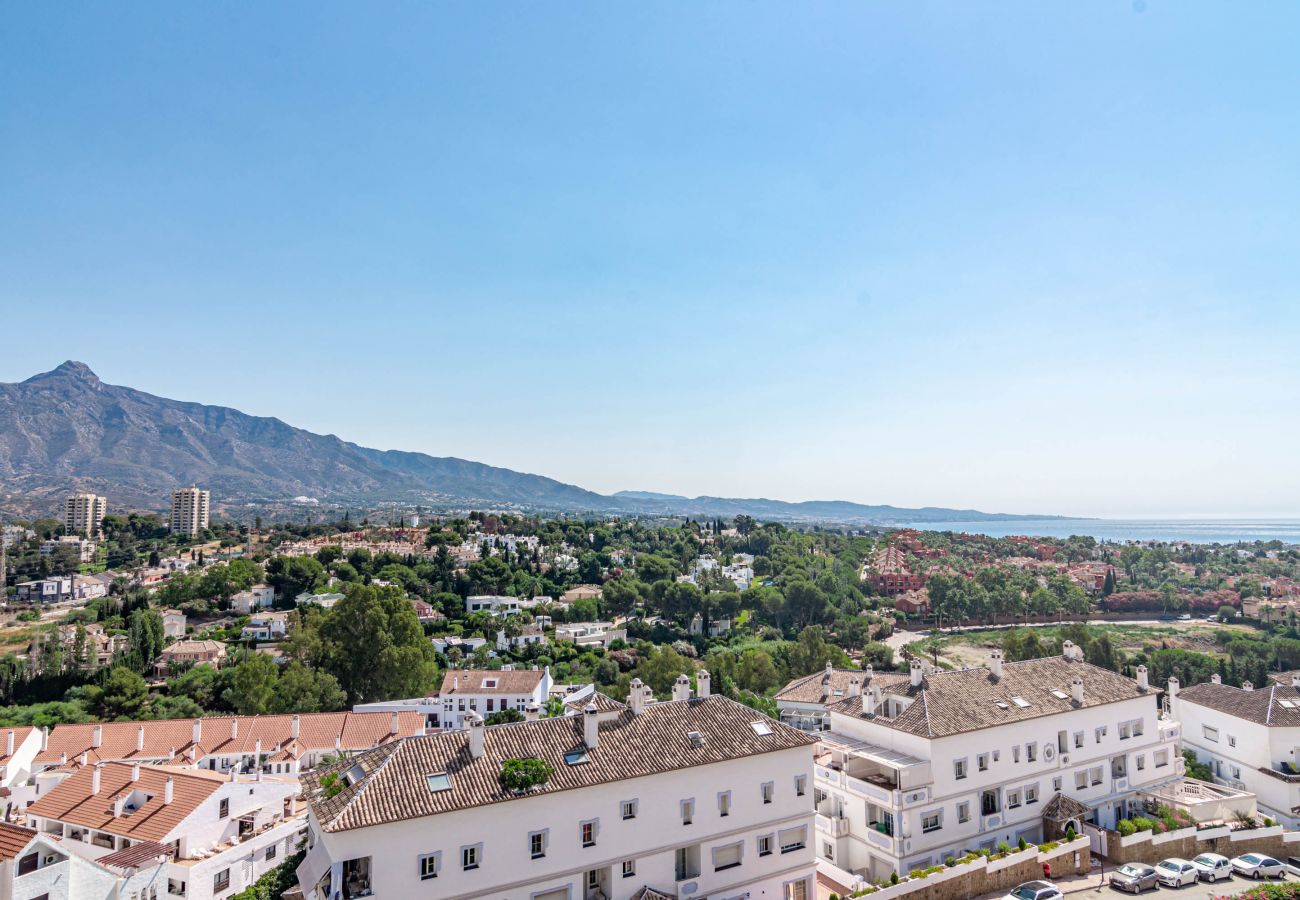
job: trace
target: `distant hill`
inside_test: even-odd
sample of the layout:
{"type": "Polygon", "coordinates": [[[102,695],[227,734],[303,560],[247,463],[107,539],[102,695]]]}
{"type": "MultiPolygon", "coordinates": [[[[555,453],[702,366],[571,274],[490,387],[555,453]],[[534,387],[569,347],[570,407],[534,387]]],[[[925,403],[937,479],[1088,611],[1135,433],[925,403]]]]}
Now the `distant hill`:
{"type": "Polygon", "coordinates": [[[290,426],[279,419],[250,416],[234,409],[166,399],[125,387],[104,384],[86,364],[70,361],[18,384],[0,384],[0,490],[15,496],[58,498],[71,489],[95,489],[109,496],[112,504],[159,507],[173,486],[198,483],[226,501],[282,501],[303,495],[334,502],[393,501],[461,507],[484,506],[556,511],[730,517],[743,514],[762,519],[853,522],[956,521],[1022,517],[941,508],[909,509],[834,501],[787,502],[767,499],[694,498],[651,492],[627,491],[607,496],[549,478],[452,457],[435,457],[413,452],[376,450],[290,426]]]}

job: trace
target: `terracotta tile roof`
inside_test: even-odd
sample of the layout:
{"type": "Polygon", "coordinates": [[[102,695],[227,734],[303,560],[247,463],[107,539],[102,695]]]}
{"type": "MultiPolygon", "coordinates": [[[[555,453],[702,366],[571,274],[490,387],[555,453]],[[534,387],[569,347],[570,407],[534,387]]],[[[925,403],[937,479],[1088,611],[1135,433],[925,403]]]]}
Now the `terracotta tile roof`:
{"type": "Polygon", "coordinates": [[[471,758],[468,732],[448,732],[403,740],[361,755],[330,769],[342,773],[356,767],[361,777],[334,797],[325,797],[318,788],[322,771],[307,774],[303,789],[325,831],[341,831],[517,799],[498,782],[502,763],[513,758],[539,758],[548,762],[554,773],[539,793],[552,793],[806,746],[810,755],[816,738],[772,720],[726,697],[714,695],[705,698],[649,704],[638,716],[627,708],[599,725],[599,747],[585,752],[586,761],[570,765],[564,754],[584,750],[582,716],[567,716],[484,728],[484,756],[471,758]],[[450,775],[450,789],[430,792],[425,776],[438,773],[450,775]],[[763,735],[750,726],[756,721],[766,725],[763,735]],[[704,739],[697,744],[687,736],[697,731],[704,739]]]}
{"type": "Polygon", "coordinates": [[[1224,713],[1240,719],[1271,727],[1291,727],[1300,726],[1300,690],[1289,685],[1272,684],[1249,691],[1223,684],[1203,683],[1181,689],[1177,696],[1177,702],[1188,702],[1224,713]],[[1294,705],[1284,707],[1282,700],[1294,705]]]}
{"type": "Polygon", "coordinates": [[[595,704],[598,713],[615,713],[627,709],[626,705],[596,690],[590,695],[564,701],[566,708],[579,712],[583,711],[588,703],[595,704]]]}
{"type": "Polygon", "coordinates": [[[200,770],[161,766],[139,766],[139,781],[131,781],[133,765],[125,763],[107,763],[99,767],[100,789],[96,795],[91,793],[94,768],[85,768],[75,772],[26,809],[29,815],[56,820],[136,840],[163,841],[206,799],[229,781],[225,776],[200,770]],[[136,811],[120,816],[114,816],[114,800],[131,794],[137,789],[151,796],[136,811]],[[163,803],[165,784],[168,777],[173,778],[173,801],[169,804],[163,803]]]}
{"type": "MultiPolygon", "coordinates": [[[[67,754],[67,765],[78,765],[83,751],[89,763],[114,760],[166,760],[171,752],[197,760],[211,754],[230,755],[253,753],[260,739],[262,752],[270,754],[292,742],[292,715],[253,716],[101,723],[102,736],[99,748],[93,747],[95,724],[60,724],[51,731],[46,749],[37,753],[35,763],[57,767],[63,753],[67,754]],[[197,748],[192,741],[195,721],[203,723],[197,748]],[[137,751],[137,743],[143,730],[143,750],[137,751]]],[[[343,750],[362,751],[392,739],[390,712],[353,713],[340,712],[299,715],[299,736],[295,743],[305,750],[333,751],[337,737],[343,750]]],[[[398,737],[420,734],[425,721],[418,711],[398,712],[398,737]]]]}
{"type": "Polygon", "coordinates": [[[6,823],[0,823],[0,860],[8,860],[12,859],[27,846],[28,842],[38,833],[34,830],[6,823]]]}
{"type": "Polygon", "coordinates": [[[6,764],[11,757],[7,752],[9,733],[13,731],[13,742],[15,751],[17,751],[33,730],[33,726],[25,726],[0,729],[0,765],[6,764]]]}
{"type": "MultiPolygon", "coordinates": [[[[855,669],[833,669],[829,673],[824,670],[792,681],[776,693],[774,699],[823,705],[837,702],[848,695],[849,679],[856,676],[860,682],[865,684],[867,671],[855,669]]],[[[896,673],[873,673],[873,683],[885,686],[908,682],[909,676],[896,673]]]]}
{"type": "Polygon", "coordinates": [[[154,841],[143,841],[97,859],[98,864],[121,870],[135,870],[145,865],[154,864],[161,856],[170,859],[173,855],[173,847],[154,841]]]}
{"type": "MultiPolygon", "coordinates": [[[[1154,687],[1144,694],[1134,680],[1086,662],[1058,657],[1004,663],[1002,678],[995,679],[987,667],[926,674],[919,689],[912,686],[909,679],[882,692],[886,695],[912,699],[913,703],[892,719],[877,715],[872,722],[929,739],[959,734],[1084,708],[1091,708],[1144,696],[1156,697],[1154,687]],[[1083,680],[1084,698],[1081,706],[1074,706],[1071,697],[1071,679],[1077,675],[1083,680]],[[1013,698],[1021,698],[1027,705],[1018,705],[1013,698]]],[[[854,716],[862,716],[862,697],[852,697],[828,707],[834,712],[854,716]]]]}
{"type": "Polygon", "coordinates": [[[446,672],[440,691],[441,695],[460,693],[487,694],[528,694],[533,692],[541,681],[545,673],[540,670],[492,670],[454,669],[446,672]],[[484,681],[495,681],[495,687],[484,687],[484,681]]]}

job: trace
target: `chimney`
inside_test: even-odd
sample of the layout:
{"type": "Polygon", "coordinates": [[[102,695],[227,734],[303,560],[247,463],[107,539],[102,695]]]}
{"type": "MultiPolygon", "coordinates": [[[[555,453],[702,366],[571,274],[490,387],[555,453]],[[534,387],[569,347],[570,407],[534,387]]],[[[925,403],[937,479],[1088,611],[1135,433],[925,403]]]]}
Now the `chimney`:
{"type": "Polygon", "coordinates": [[[639,678],[634,678],[630,684],[630,692],[627,701],[633,715],[639,715],[643,712],[645,705],[645,696],[643,684],[639,678]]]}
{"type": "Polygon", "coordinates": [[[91,744],[92,748],[98,748],[102,746],[102,725],[98,724],[94,724],[92,731],[92,739],[91,744]]]}
{"type": "Polygon", "coordinates": [[[1241,689],[1247,692],[1251,692],[1254,690],[1254,686],[1252,682],[1248,681],[1243,681],[1241,685],[1241,689]]]}
{"type": "Polygon", "coordinates": [[[192,736],[192,743],[197,744],[201,743],[202,733],[202,720],[197,718],[193,721],[192,736]]]}
{"type": "MultiPolygon", "coordinates": [[[[342,750],[341,741],[341,735],[336,735],[334,745],[336,755],[340,754],[342,750]]],[[[276,748],[278,751],[278,743],[276,748]]]]}
{"type": "Polygon", "coordinates": [[[292,716],[291,723],[291,738],[295,740],[299,739],[300,729],[300,716],[296,714],[292,716]]]}
{"type": "Polygon", "coordinates": [[[537,721],[540,717],[540,706],[534,701],[529,701],[525,708],[524,712],[526,721],[537,721]]]}
{"type": "Polygon", "coordinates": [[[145,739],[145,730],[143,725],[139,725],[137,731],[136,752],[143,752],[145,739]]]}
{"type": "Polygon", "coordinates": [[[230,736],[232,741],[238,738],[238,733],[239,721],[237,717],[232,717],[231,722],[231,734],[230,736]]]}
{"type": "Polygon", "coordinates": [[[709,671],[702,669],[696,673],[697,696],[702,697],[709,697],[711,690],[711,677],[709,671]]]}
{"type": "Polygon", "coordinates": [[[588,749],[596,749],[599,744],[599,722],[596,704],[588,702],[583,711],[583,727],[584,743],[588,749]]]}
{"type": "Polygon", "coordinates": [[[466,713],[464,720],[469,736],[469,745],[471,758],[476,759],[482,758],[484,751],[484,744],[485,730],[483,718],[476,712],[472,710],[466,713]]]}
{"type": "Polygon", "coordinates": [[[88,751],[83,750],[80,756],[80,764],[83,768],[88,765],[88,751]]]}
{"type": "Polygon", "coordinates": [[[1292,673],[1291,682],[1292,687],[1300,688],[1300,672],[1292,673]]]}
{"type": "Polygon", "coordinates": [[[66,751],[62,751],[60,755],[60,763],[59,763],[61,767],[67,765],[68,759],[66,751]]]}
{"type": "Polygon", "coordinates": [[[1178,696],[1180,685],[1179,681],[1176,676],[1171,676],[1168,681],[1168,693],[1169,697],[1173,698],[1178,696]]]}
{"type": "Polygon", "coordinates": [[[861,695],[862,691],[861,683],[857,675],[853,675],[849,678],[846,696],[851,697],[856,697],[861,695]]]}
{"type": "Polygon", "coordinates": [[[913,657],[910,662],[910,668],[911,686],[918,689],[922,684],[924,676],[923,663],[919,658],[913,657]]]}
{"type": "Polygon", "coordinates": [[[874,672],[872,664],[868,664],[863,673],[863,685],[869,685],[874,677],[874,672]]]}
{"type": "Polygon", "coordinates": [[[1071,680],[1071,699],[1073,704],[1080,707],[1084,701],[1084,686],[1082,678],[1076,675],[1071,680]]]}
{"type": "Polygon", "coordinates": [[[999,650],[993,650],[990,654],[990,661],[991,677],[996,681],[1001,679],[1003,672],[1003,653],[999,650]]]}
{"type": "Polygon", "coordinates": [[[254,763],[260,768],[261,764],[262,744],[260,737],[255,740],[254,753],[254,763]]]}
{"type": "Polygon", "coordinates": [[[828,682],[831,678],[834,670],[832,662],[828,661],[825,668],[825,678],[828,682]]]}
{"type": "Polygon", "coordinates": [[[173,799],[174,779],[170,776],[168,776],[165,782],[163,798],[163,805],[170,805],[173,799]]]}
{"type": "Polygon", "coordinates": [[[40,748],[42,752],[46,751],[48,749],[49,727],[44,725],[41,730],[41,741],[40,748]]]}
{"type": "Polygon", "coordinates": [[[140,763],[134,763],[131,768],[131,776],[130,778],[131,782],[138,782],[140,774],[140,763]]]}
{"type": "Polygon", "coordinates": [[[91,794],[96,795],[100,792],[101,780],[100,765],[98,764],[92,768],[92,775],[91,794]]]}
{"type": "Polygon", "coordinates": [[[459,690],[459,675],[455,674],[453,677],[453,691],[459,690]]]}
{"type": "Polygon", "coordinates": [[[874,687],[866,691],[862,696],[862,708],[864,717],[869,718],[874,718],[876,714],[877,701],[876,690],[874,687]]]}
{"type": "Polygon", "coordinates": [[[1072,641],[1067,640],[1062,643],[1062,655],[1065,660],[1073,660],[1075,646],[1072,641]]]}
{"type": "Polygon", "coordinates": [[[15,738],[15,734],[13,730],[7,732],[6,745],[6,756],[12,756],[14,752],[15,738]]]}
{"type": "Polygon", "coordinates": [[[1145,692],[1149,690],[1149,683],[1148,670],[1145,665],[1139,665],[1136,669],[1136,678],[1139,691],[1145,692]]]}
{"type": "Polygon", "coordinates": [[[396,712],[392,712],[390,718],[390,735],[396,735],[399,731],[399,714],[396,712]]]}
{"type": "Polygon", "coordinates": [[[1217,673],[1211,674],[1210,682],[1213,684],[1221,684],[1222,680],[1221,676],[1217,673]]]}
{"type": "Polygon", "coordinates": [[[672,695],[673,700],[687,700],[691,697],[691,692],[689,679],[684,673],[678,676],[673,688],[672,695]]]}

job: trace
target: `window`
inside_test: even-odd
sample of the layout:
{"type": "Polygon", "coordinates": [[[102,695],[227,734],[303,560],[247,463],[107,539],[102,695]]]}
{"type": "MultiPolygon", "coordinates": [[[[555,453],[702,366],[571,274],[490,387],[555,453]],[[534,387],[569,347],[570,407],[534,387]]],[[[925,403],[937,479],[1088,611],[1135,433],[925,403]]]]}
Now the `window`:
{"type": "Polygon", "coordinates": [[[1053,786],[1053,792],[1059,793],[1062,788],[1062,781],[1063,781],[1061,776],[1054,777],[1052,782],[1053,786]]]}
{"type": "Polygon", "coordinates": [[[627,860],[622,862],[622,878],[634,877],[636,873],[634,860],[627,860]]]}
{"type": "Polygon", "coordinates": [[[1020,762],[1020,745],[1017,745],[1012,748],[1012,756],[1014,764],[1020,762]]]}
{"type": "Polygon", "coordinates": [[[1028,805],[1038,802],[1038,785],[1027,785],[1024,790],[1025,804],[1028,805]]]}
{"type": "Polygon", "coordinates": [[[440,861],[441,853],[434,853],[426,854],[419,856],[419,874],[421,880],[428,880],[438,877],[440,866],[440,861]]]}
{"type": "Polygon", "coordinates": [[[1095,743],[1101,743],[1102,739],[1107,735],[1107,726],[1100,726],[1095,729],[1095,743]]]}
{"type": "Polygon", "coordinates": [[[742,844],[738,842],[733,844],[713,848],[712,853],[714,871],[722,871],[740,866],[742,861],[742,844]]]}
{"type": "Polygon", "coordinates": [[[588,892],[592,892],[596,890],[600,887],[600,870],[588,870],[586,874],[586,888],[588,892]]]}
{"type": "Polygon", "coordinates": [[[214,874],[213,885],[213,892],[218,893],[227,890],[230,885],[230,868],[225,868],[214,874]]]}
{"type": "Polygon", "coordinates": [[[773,835],[762,835],[757,838],[757,851],[759,857],[771,855],[772,851],[773,835]]]}
{"type": "Polygon", "coordinates": [[[773,734],[769,723],[762,721],[754,721],[750,726],[756,735],[761,736],[765,736],[773,734]]]}
{"type": "Polygon", "coordinates": [[[1075,773],[1075,777],[1076,789],[1081,790],[1088,788],[1088,774],[1086,770],[1081,770],[1075,773]]]}
{"type": "Polygon", "coordinates": [[[731,807],[731,791],[724,791],[717,795],[719,815],[722,817],[726,817],[730,815],[731,807]]]}
{"type": "Polygon", "coordinates": [[[784,900],[808,900],[808,883],[806,879],[787,883],[784,886],[784,900]]]}
{"type": "Polygon", "coordinates": [[[1021,804],[1021,793],[1017,790],[1007,792],[1007,808],[1018,808],[1021,804]]]}
{"type": "Polygon", "coordinates": [[[442,773],[426,774],[426,783],[430,792],[439,792],[448,790],[452,787],[450,776],[446,772],[442,773]]]}
{"type": "Polygon", "coordinates": [[[1131,732],[1131,727],[1129,723],[1120,723],[1118,731],[1119,739],[1122,740],[1126,740],[1130,738],[1131,732]]]}
{"type": "Polygon", "coordinates": [[[977,755],[977,765],[979,772],[987,771],[989,766],[989,757],[987,753],[977,755]]]}
{"type": "Polygon", "coordinates": [[[970,819],[970,806],[969,802],[962,802],[957,804],[957,817],[958,823],[967,823],[970,819]]]}
{"type": "Polygon", "coordinates": [[[272,860],[276,858],[278,850],[278,844],[273,843],[267,846],[265,852],[265,860],[272,860]]]}
{"type": "Polygon", "coordinates": [[[1073,746],[1077,749],[1081,749],[1084,745],[1084,734],[1081,730],[1073,733],[1073,746]]]}
{"type": "Polygon", "coordinates": [[[922,819],[922,830],[927,833],[939,830],[941,827],[941,816],[939,811],[923,814],[922,819]]]}
{"type": "Polygon", "coordinates": [[[1132,733],[1135,737],[1143,735],[1144,731],[1143,719],[1132,720],[1131,727],[1132,733]]]}
{"type": "Polygon", "coordinates": [[[689,825],[693,823],[694,813],[694,799],[681,800],[680,807],[681,817],[683,825],[689,825]]]}
{"type": "Polygon", "coordinates": [[[1165,749],[1153,752],[1153,761],[1155,769],[1169,765],[1169,751],[1165,749]]]}
{"type": "Polygon", "coordinates": [[[962,759],[954,760],[954,767],[955,779],[960,780],[967,778],[967,769],[968,761],[964,758],[962,759]]]}
{"type": "Polygon", "coordinates": [[[1091,784],[1094,786],[1101,784],[1103,777],[1103,769],[1101,766],[1097,766],[1090,769],[1091,784]]]}
{"type": "Polygon", "coordinates": [[[1037,743],[1028,743],[1025,745],[1026,761],[1029,762],[1035,762],[1037,757],[1037,743]]]}
{"type": "Polygon", "coordinates": [[[805,848],[806,843],[806,825],[801,827],[781,830],[778,834],[778,841],[782,854],[805,848]]]}
{"type": "Polygon", "coordinates": [[[774,786],[772,782],[768,782],[761,785],[761,796],[763,804],[769,804],[773,802],[774,786]]]}
{"type": "Polygon", "coordinates": [[[795,795],[801,797],[806,795],[806,789],[807,779],[805,775],[800,775],[795,777],[794,781],[795,789],[795,795]]]}
{"type": "Polygon", "coordinates": [[[469,871],[478,869],[481,863],[482,851],[482,844],[476,844],[461,847],[461,862],[463,871],[469,871]]]}
{"type": "Polygon", "coordinates": [[[1218,742],[1219,738],[1219,733],[1218,729],[1207,725],[1203,725],[1203,735],[1205,739],[1215,742],[1218,742]]]}
{"type": "Polygon", "coordinates": [[[229,815],[229,798],[222,798],[219,802],[219,813],[218,811],[219,818],[227,818],[229,815]]]}
{"type": "Polygon", "coordinates": [[[627,820],[636,818],[638,809],[638,803],[635,799],[628,801],[623,801],[620,806],[621,818],[627,820]]]}
{"type": "Polygon", "coordinates": [[[1229,735],[1227,737],[1227,742],[1229,747],[1237,747],[1237,742],[1235,736],[1229,735]]]}
{"type": "Polygon", "coordinates": [[[580,823],[580,835],[581,843],[584,848],[592,847],[596,845],[597,826],[597,820],[589,820],[584,822],[580,823]]]}
{"type": "Polygon", "coordinates": [[[1134,758],[1136,770],[1142,772],[1145,768],[1145,754],[1137,754],[1134,758]]]}
{"type": "Polygon", "coordinates": [[[530,858],[537,859],[545,857],[548,843],[548,830],[540,830],[528,834],[530,858]]]}

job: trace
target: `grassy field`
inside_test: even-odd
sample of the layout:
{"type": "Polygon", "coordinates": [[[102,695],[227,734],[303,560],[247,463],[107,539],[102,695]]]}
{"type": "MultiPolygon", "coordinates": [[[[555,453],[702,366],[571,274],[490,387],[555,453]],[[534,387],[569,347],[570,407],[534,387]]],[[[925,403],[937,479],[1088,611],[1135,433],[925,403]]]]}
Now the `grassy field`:
{"type": "MultiPolygon", "coordinates": [[[[1128,651],[1139,650],[1148,645],[1169,647],[1219,655],[1219,647],[1215,636],[1225,631],[1246,634],[1254,633],[1254,629],[1246,625],[1209,623],[1192,621],[1154,624],[1116,623],[1090,623],[1088,628],[1106,632],[1116,647],[1128,651]]],[[[999,628],[946,633],[908,643],[910,650],[931,660],[931,645],[938,644],[940,662],[955,667],[987,665],[990,651],[1000,648],[1009,628],[999,628]]],[[[1035,632],[1044,643],[1057,640],[1058,626],[1035,626],[1035,632]]]]}

